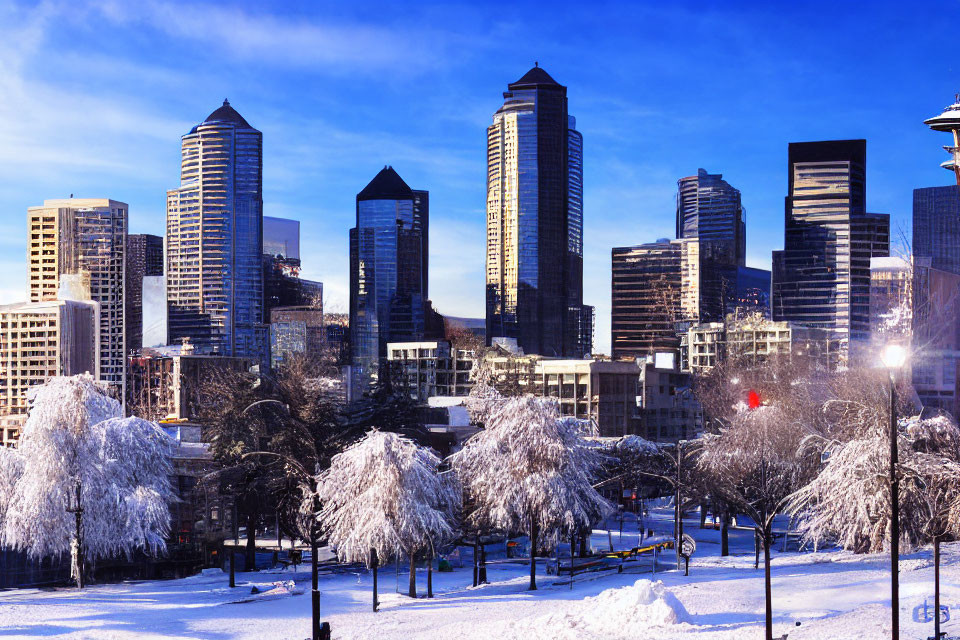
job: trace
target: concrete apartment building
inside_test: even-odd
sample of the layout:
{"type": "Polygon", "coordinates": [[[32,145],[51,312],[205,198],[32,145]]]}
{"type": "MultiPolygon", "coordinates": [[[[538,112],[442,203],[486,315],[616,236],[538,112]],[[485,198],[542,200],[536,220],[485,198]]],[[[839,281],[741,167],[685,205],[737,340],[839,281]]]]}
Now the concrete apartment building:
{"type": "Polygon", "coordinates": [[[635,432],[651,442],[675,442],[699,437],[703,430],[703,420],[702,409],[692,390],[692,374],[680,369],[675,352],[658,352],[646,358],[637,359],[636,365],[640,369],[639,386],[636,402],[637,423],[635,432]]]}
{"type": "Polygon", "coordinates": [[[151,420],[196,420],[199,409],[199,392],[203,382],[218,370],[247,371],[257,362],[250,358],[202,355],[192,353],[188,346],[186,352],[174,353],[166,349],[144,349],[142,356],[131,358],[127,403],[129,408],[135,415],[151,420]]]}
{"type": "Polygon", "coordinates": [[[52,301],[62,297],[93,300],[99,304],[99,379],[109,384],[123,398],[125,379],[126,334],[124,294],[128,204],[103,198],[46,199],[43,205],[28,208],[28,292],[30,302],[52,301]],[[70,275],[69,294],[61,295],[61,285],[67,284],[70,275]]]}
{"type": "Polygon", "coordinates": [[[19,431],[26,419],[28,410],[27,392],[29,388],[43,383],[51,377],[89,373],[95,377],[99,376],[99,307],[96,302],[86,301],[53,300],[33,303],[22,303],[0,306],[0,433],[3,445],[12,446],[19,437],[19,431]]]}
{"type": "Polygon", "coordinates": [[[703,373],[729,358],[744,359],[751,365],[778,354],[785,355],[800,353],[821,358],[824,364],[832,368],[837,365],[840,355],[840,340],[829,330],[801,326],[785,321],[774,321],[757,314],[737,319],[731,316],[724,322],[693,324],[681,336],[679,369],[696,374],[703,373]]]}
{"type": "Polygon", "coordinates": [[[468,396],[473,385],[470,375],[474,360],[474,352],[453,347],[449,341],[437,341],[407,342],[392,342],[387,345],[387,359],[393,382],[405,385],[412,398],[420,402],[425,402],[431,397],[449,397],[468,396]]]}

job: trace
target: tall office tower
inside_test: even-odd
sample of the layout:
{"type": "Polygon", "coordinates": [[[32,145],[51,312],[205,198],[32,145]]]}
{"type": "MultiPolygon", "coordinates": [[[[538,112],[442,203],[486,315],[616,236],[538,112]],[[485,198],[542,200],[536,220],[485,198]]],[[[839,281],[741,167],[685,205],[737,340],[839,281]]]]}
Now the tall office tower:
{"type": "Polygon", "coordinates": [[[174,344],[187,337],[199,352],[250,358],[264,364],[267,360],[266,327],[263,323],[262,206],[262,133],[254,128],[226,101],[182,138],[181,187],[167,192],[166,280],[168,307],[169,341],[174,344]]]}
{"type": "Polygon", "coordinates": [[[125,308],[126,320],[126,353],[137,352],[143,347],[143,278],[163,275],[163,237],[147,234],[127,235],[125,308]]]}
{"type": "Polygon", "coordinates": [[[381,366],[386,360],[388,342],[418,341],[425,339],[429,326],[427,249],[428,245],[429,205],[428,192],[412,190],[392,168],[387,165],[356,197],[356,227],[350,230],[350,320],[351,370],[348,394],[351,399],[359,397],[378,380],[381,366]]]}
{"type": "Polygon", "coordinates": [[[710,174],[701,168],[696,176],[685,177],[678,181],[676,232],[678,239],[690,238],[700,240],[701,258],[719,264],[734,266],[745,266],[745,211],[741,203],[741,192],[722,179],[722,174],[710,174]]]}
{"type": "Polygon", "coordinates": [[[774,320],[786,320],[807,326],[826,329],[833,332],[848,355],[855,345],[864,345],[869,338],[870,290],[870,258],[889,255],[889,215],[870,214],[865,211],[866,140],[821,141],[789,144],[789,188],[785,203],[785,233],[784,250],[773,252],[772,311],[774,320]]]}
{"type": "Polygon", "coordinates": [[[952,134],[953,144],[944,146],[945,150],[952,155],[950,160],[944,162],[940,165],[955,174],[957,186],[960,187],[960,94],[956,94],[954,103],[947,107],[940,115],[928,119],[923,122],[934,130],[952,134]]]}
{"type": "Polygon", "coordinates": [[[525,352],[548,356],[583,357],[592,351],[592,337],[584,333],[592,330],[592,309],[583,305],[583,277],[582,137],[575,127],[575,119],[568,114],[566,90],[537,65],[504,91],[504,105],[493,115],[493,123],[487,130],[487,166],[486,334],[488,345],[494,337],[513,337],[525,352]]]}
{"type": "Polygon", "coordinates": [[[691,299],[683,300],[682,292],[686,290],[689,298],[690,288],[684,286],[684,281],[694,277],[699,262],[691,257],[689,241],[661,239],[653,243],[612,249],[612,277],[611,338],[612,356],[616,359],[641,357],[651,355],[658,350],[678,348],[677,323],[690,313],[691,299]]]}
{"type": "Polygon", "coordinates": [[[769,272],[745,267],[745,211],[741,203],[741,192],[722,179],[722,174],[710,174],[699,168],[697,175],[681,178],[678,182],[676,225],[677,238],[697,244],[690,247],[691,258],[695,252],[698,265],[695,289],[690,290],[685,286],[684,295],[696,307],[690,319],[699,322],[714,322],[723,320],[726,314],[745,308],[756,310],[769,306],[763,300],[769,296],[769,272]],[[690,299],[695,292],[697,300],[690,299]]]}
{"type": "Polygon", "coordinates": [[[125,383],[126,359],[125,320],[125,248],[127,233],[128,205],[113,199],[70,199],[44,200],[43,206],[28,208],[28,230],[29,298],[32,303],[59,299],[92,300],[99,303],[99,379],[107,383],[117,392],[122,394],[125,383]]]}
{"type": "Polygon", "coordinates": [[[10,446],[18,439],[19,431],[26,419],[29,407],[27,393],[30,388],[41,384],[51,377],[88,373],[99,378],[99,306],[95,301],[47,300],[40,302],[23,303],[0,306],[0,361],[3,365],[0,381],[0,439],[3,445],[10,446]]]}

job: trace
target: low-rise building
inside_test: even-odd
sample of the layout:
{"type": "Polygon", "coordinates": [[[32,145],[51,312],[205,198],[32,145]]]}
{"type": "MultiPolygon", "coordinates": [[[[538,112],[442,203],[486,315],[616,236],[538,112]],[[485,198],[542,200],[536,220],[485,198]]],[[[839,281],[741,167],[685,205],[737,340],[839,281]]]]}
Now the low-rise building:
{"type": "Polygon", "coordinates": [[[693,439],[700,436],[703,430],[703,416],[702,409],[692,390],[692,374],[681,369],[675,352],[658,352],[651,356],[638,359],[637,364],[640,372],[638,393],[636,399],[638,422],[637,434],[650,441],[659,443],[693,439]]]}
{"type": "Polygon", "coordinates": [[[691,324],[681,336],[680,353],[680,369],[696,374],[702,374],[727,359],[736,359],[752,365],[760,362],[772,356],[801,354],[822,360],[823,364],[833,369],[837,366],[840,354],[840,340],[827,330],[796,325],[786,321],[773,321],[758,313],[741,318],[730,316],[722,323],[691,324]]]}
{"type": "Polygon", "coordinates": [[[447,340],[415,342],[392,342],[387,345],[387,359],[392,382],[407,389],[411,397],[420,402],[425,402],[432,397],[447,397],[468,396],[472,385],[470,375],[474,360],[474,351],[455,349],[447,340]]]}
{"type": "Polygon", "coordinates": [[[4,446],[14,446],[29,409],[27,393],[30,388],[42,384],[52,377],[89,373],[99,380],[99,303],[92,301],[52,300],[44,302],[12,304],[0,306],[0,432],[4,446]]]}
{"type": "Polygon", "coordinates": [[[193,420],[197,418],[199,409],[199,393],[203,382],[218,370],[248,371],[255,363],[249,358],[201,355],[175,348],[152,349],[144,348],[142,356],[130,358],[127,409],[140,417],[152,420],[174,419],[193,420]]]}

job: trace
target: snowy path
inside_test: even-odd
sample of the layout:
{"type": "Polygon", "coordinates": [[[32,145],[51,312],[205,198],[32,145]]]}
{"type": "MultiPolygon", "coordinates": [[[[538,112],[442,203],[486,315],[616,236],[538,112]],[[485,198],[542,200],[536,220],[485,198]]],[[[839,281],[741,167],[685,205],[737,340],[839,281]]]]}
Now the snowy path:
{"type": "MultiPolygon", "coordinates": [[[[627,586],[651,574],[612,575],[567,586],[556,586],[557,577],[538,573],[539,592],[526,592],[526,566],[518,564],[496,564],[489,567],[490,585],[470,589],[471,569],[468,565],[446,574],[434,573],[436,598],[412,600],[395,592],[396,576],[389,568],[381,572],[381,613],[370,613],[370,574],[329,576],[321,579],[323,619],[331,622],[335,638],[386,640],[404,638],[457,639],[577,640],[590,638],[659,639],[698,637],[721,640],[763,637],[763,573],[753,569],[752,536],[749,531],[733,531],[731,537],[736,557],[717,558],[719,532],[698,529],[694,517],[685,522],[686,530],[699,540],[689,578],[675,571],[658,572],[656,579],[661,579],[685,607],[689,617],[679,624],[656,627],[629,621],[630,611],[615,607],[616,597],[583,602],[607,589],[627,586]]],[[[79,593],[75,589],[0,591],[0,638],[141,639],[303,639],[309,635],[309,593],[270,601],[241,604],[222,604],[249,595],[250,583],[265,586],[292,573],[238,574],[239,588],[228,590],[225,575],[197,576],[183,580],[96,586],[79,593]]],[[[774,634],[789,633],[790,640],[830,640],[846,638],[880,638],[889,633],[889,586],[888,557],[830,553],[773,553],[774,634]]],[[[905,557],[901,564],[901,638],[925,638],[932,633],[932,623],[921,623],[924,599],[932,595],[932,569],[929,550],[905,557]]],[[[943,600],[952,614],[960,614],[960,543],[944,545],[943,600]]],[[[607,549],[606,531],[595,533],[592,544],[599,549],[607,549]]],[[[666,511],[655,514],[657,533],[666,533],[666,511]]],[[[295,574],[299,587],[309,589],[309,574],[304,569],[295,574]]],[[[636,545],[636,527],[623,536],[622,547],[636,545]]],[[[960,634],[960,625],[952,620],[944,626],[949,633],[960,634]]],[[[426,572],[418,572],[418,587],[424,592],[426,572]]],[[[405,588],[406,574],[400,574],[400,590],[405,588]]]]}

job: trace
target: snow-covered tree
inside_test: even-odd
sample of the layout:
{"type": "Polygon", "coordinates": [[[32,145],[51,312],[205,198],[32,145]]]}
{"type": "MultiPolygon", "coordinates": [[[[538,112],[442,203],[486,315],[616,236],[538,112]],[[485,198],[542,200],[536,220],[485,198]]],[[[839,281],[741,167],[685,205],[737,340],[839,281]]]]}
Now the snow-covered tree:
{"type": "Polygon", "coordinates": [[[473,386],[465,402],[466,407],[471,420],[475,424],[483,425],[502,399],[501,395],[494,386],[494,376],[489,364],[482,356],[482,354],[478,354],[474,361],[471,377],[473,381],[473,386]]]}
{"type": "Polygon", "coordinates": [[[792,493],[806,482],[813,467],[809,455],[803,457],[799,452],[804,430],[780,404],[740,411],[720,434],[704,436],[698,464],[715,492],[754,521],[757,536],[763,544],[766,605],[766,639],[772,640],[772,603],[770,565],[770,549],[772,542],[772,526],[774,517],[783,510],[792,493]]]}
{"type": "MultiPolygon", "coordinates": [[[[460,489],[453,474],[439,472],[440,459],[430,450],[394,433],[371,430],[365,438],[334,457],[329,468],[317,476],[317,496],[323,505],[317,517],[322,530],[342,561],[365,562],[376,571],[377,564],[396,555],[398,548],[410,559],[409,596],[416,597],[415,559],[418,554],[432,555],[435,548],[456,534],[456,517],[460,504],[460,489]]],[[[374,610],[377,601],[374,591],[374,610]]]]}
{"type": "MultiPolygon", "coordinates": [[[[857,553],[874,553],[884,551],[890,540],[891,510],[889,475],[890,450],[889,434],[878,426],[846,442],[834,443],[824,466],[816,478],[793,495],[788,508],[799,517],[798,531],[807,541],[818,544],[827,540],[857,553]]],[[[907,549],[950,535],[956,530],[953,515],[955,502],[960,496],[960,432],[954,422],[945,416],[921,420],[916,418],[901,420],[898,429],[900,492],[900,548],[907,549]]]]}
{"type": "Polygon", "coordinates": [[[17,450],[0,456],[0,541],[35,558],[72,552],[75,579],[82,588],[85,561],[141,549],[151,554],[164,550],[170,519],[168,505],[175,498],[168,479],[173,442],[157,424],[138,418],[122,418],[122,408],[88,375],[54,378],[32,390],[30,414],[23,429],[17,450]],[[80,507],[82,526],[77,527],[76,509],[80,507]]]}
{"type": "Polygon", "coordinates": [[[560,419],[558,404],[555,399],[521,396],[500,401],[485,423],[485,429],[468,440],[461,451],[451,457],[450,462],[459,475],[469,499],[475,506],[467,524],[476,528],[492,527],[504,531],[529,531],[531,546],[530,589],[536,589],[535,558],[538,546],[554,543],[561,532],[575,532],[596,523],[611,506],[592,486],[600,461],[600,452],[582,438],[575,422],[560,419]]]}

